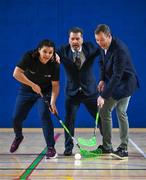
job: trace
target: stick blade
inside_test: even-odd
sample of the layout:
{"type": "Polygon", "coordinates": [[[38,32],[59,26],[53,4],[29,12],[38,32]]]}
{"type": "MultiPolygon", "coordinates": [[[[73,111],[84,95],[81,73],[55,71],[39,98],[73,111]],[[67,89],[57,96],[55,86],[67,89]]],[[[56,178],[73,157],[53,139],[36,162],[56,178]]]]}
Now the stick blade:
{"type": "Polygon", "coordinates": [[[93,150],[95,151],[90,151],[80,148],[80,153],[84,158],[88,158],[97,157],[101,155],[102,153],[103,152],[99,149],[93,150]]]}
{"type": "Polygon", "coordinates": [[[96,138],[94,135],[93,137],[89,139],[81,138],[83,137],[78,138],[78,143],[84,146],[93,147],[91,146],[96,146],[97,142],[96,138]]]}

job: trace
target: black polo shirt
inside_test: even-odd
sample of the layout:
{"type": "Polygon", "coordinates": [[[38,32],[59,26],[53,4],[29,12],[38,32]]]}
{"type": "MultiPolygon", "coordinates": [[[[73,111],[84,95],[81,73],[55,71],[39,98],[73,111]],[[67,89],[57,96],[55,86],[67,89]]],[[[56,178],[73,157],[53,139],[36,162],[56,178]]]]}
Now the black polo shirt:
{"type": "Polygon", "coordinates": [[[32,56],[33,52],[34,51],[28,51],[23,57],[19,63],[18,62],[17,67],[22,68],[20,69],[24,70],[24,73],[27,78],[36,84],[39,85],[42,91],[50,91],[52,90],[52,86],[51,81],[59,81],[59,73],[60,71],[59,64],[54,61],[50,61],[45,64],[41,63],[42,62],[38,59],[40,58],[34,57],[32,56]]]}

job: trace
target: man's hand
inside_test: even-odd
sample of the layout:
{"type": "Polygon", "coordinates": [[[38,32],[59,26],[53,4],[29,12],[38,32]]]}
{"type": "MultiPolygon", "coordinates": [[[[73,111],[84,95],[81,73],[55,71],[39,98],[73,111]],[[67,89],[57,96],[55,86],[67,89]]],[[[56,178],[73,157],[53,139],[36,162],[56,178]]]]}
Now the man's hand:
{"type": "Polygon", "coordinates": [[[102,108],[104,104],[104,97],[103,99],[100,95],[97,100],[97,106],[100,108],[102,108]]]}
{"type": "Polygon", "coordinates": [[[105,86],[105,82],[104,81],[100,81],[97,87],[98,91],[101,92],[103,91],[105,86]]]}
{"type": "Polygon", "coordinates": [[[58,112],[55,104],[53,103],[50,104],[51,107],[48,109],[54,114],[58,114],[58,112]]]}
{"type": "Polygon", "coordinates": [[[56,52],[55,54],[56,58],[56,61],[59,65],[60,63],[60,58],[58,54],[56,52]]]}

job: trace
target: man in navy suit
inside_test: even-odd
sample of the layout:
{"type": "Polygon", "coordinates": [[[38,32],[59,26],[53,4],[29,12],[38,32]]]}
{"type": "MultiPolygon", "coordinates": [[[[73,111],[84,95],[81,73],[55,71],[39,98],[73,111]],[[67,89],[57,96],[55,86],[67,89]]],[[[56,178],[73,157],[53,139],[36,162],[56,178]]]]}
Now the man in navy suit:
{"type": "Polygon", "coordinates": [[[113,155],[121,159],[124,159],[128,157],[128,129],[129,127],[127,114],[127,110],[130,98],[133,93],[139,86],[137,77],[131,58],[129,51],[127,47],[123,42],[116,38],[111,35],[110,29],[106,24],[98,25],[95,31],[95,38],[97,43],[101,49],[100,62],[99,60],[100,70],[100,80],[98,85],[98,89],[100,93],[100,95],[97,100],[97,103],[100,108],[100,113],[102,128],[103,140],[103,144],[98,147],[101,148],[104,153],[113,153],[113,155]],[[115,152],[113,152],[111,138],[112,125],[111,112],[115,107],[119,124],[120,131],[120,135],[121,143],[115,152]]]}
{"type": "MultiPolygon", "coordinates": [[[[67,127],[71,133],[72,136],[74,136],[74,126],[76,113],[81,103],[83,103],[89,112],[93,117],[95,119],[97,111],[97,87],[95,78],[92,71],[92,67],[95,57],[101,52],[90,42],[83,42],[83,32],[81,28],[75,27],[76,28],[72,28],[69,32],[69,44],[63,46],[59,49],[58,54],[63,65],[65,70],[67,79],[65,107],[66,112],[65,123],[67,127]]],[[[69,136],[65,131],[65,148],[64,155],[68,156],[72,155],[73,143],[72,139],[69,136]]]]}

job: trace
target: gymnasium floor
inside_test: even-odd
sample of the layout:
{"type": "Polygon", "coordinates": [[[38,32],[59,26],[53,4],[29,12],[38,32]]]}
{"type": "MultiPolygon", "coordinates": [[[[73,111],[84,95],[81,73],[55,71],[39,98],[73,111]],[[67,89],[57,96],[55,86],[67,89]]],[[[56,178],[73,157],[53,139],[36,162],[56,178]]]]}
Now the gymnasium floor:
{"type": "MultiPolygon", "coordinates": [[[[129,150],[129,156],[128,160],[119,160],[115,159],[108,155],[94,158],[83,158],[80,160],[75,160],[74,156],[68,157],[63,156],[64,146],[64,137],[62,129],[55,129],[56,149],[59,155],[57,159],[49,160],[45,160],[44,154],[46,150],[44,141],[41,129],[24,129],[24,134],[25,138],[16,153],[12,154],[9,153],[9,149],[10,145],[13,140],[14,136],[12,129],[0,129],[0,180],[25,179],[33,180],[34,179],[40,180],[44,179],[53,180],[91,180],[96,179],[107,180],[117,180],[121,179],[130,180],[135,180],[146,179],[146,129],[130,129],[129,150]]],[[[76,129],[75,137],[91,137],[94,129],[76,129]]],[[[118,130],[114,128],[113,133],[113,145],[115,149],[118,146],[119,138],[118,130]]],[[[101,137],[98,131],[97,135],[98,139],[98,145],[101,144],[101,137]]],[[[78,148],[76,146],[74,149],[74,153],[79,152],[78,148]]]]}

